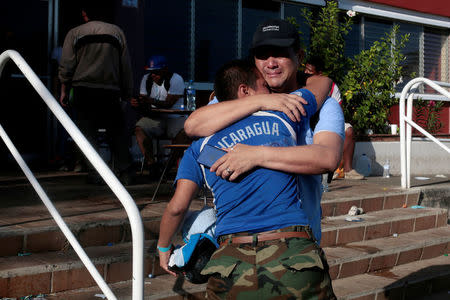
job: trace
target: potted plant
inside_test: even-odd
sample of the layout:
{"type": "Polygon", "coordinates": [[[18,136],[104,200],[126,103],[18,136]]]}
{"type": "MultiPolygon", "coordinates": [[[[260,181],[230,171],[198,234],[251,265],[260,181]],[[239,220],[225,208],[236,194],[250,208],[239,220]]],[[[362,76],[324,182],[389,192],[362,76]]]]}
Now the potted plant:
{"type": "MultiPolygon", "coordinates": [[[[409,38],[409,34],[398,37],[399,26],[393,26],[392,30],[368,49],[362,51],[351,59],[344,56],[345,38],[351,28],[352,18],[357,14],[352,11],[347,11],[346,15],[340,17],[337,1],[326,1],[326,5],[321,10],[315,19],[312,12],[306,9],[301,10],[311,31],[311,37],[309,53],[321,57],[324,62],[324,74],[330,77],[339,87],[342,96],[344,113],[346,121],[352,124],[357,133],[365,135],[367,130],[374,133],[387,133],[389,129],[387,125],[388,121],[389,110],[397,101],[394,97],[396,84],[401,79],[402,69],[401,63],[406,59],[401,52],[409,38]]],[[[288,18],[292,23],[296,24],[295,18],[288,18]]]]}
{"type": "Polygon", "coordinates": [[[372,129],[375,133],[387,133],[389,128],[386,126],[390,108],[399,101],[394,96],[396,83],[401,79],[402,71],[402,62],[405,58],[401,52],[409,38],[408,34],[402,36],[397,39],[399,26],[395,25],[390,32],[378,41],[375,41],[373,45],[368,49],[362,51],[353,58],[348,60],[349,69],[344,77],[340,87],[343,98],[343,104],[345,119],[350,121],[355,129],[359,132],[364,132],[368,129],[372,129]]]}

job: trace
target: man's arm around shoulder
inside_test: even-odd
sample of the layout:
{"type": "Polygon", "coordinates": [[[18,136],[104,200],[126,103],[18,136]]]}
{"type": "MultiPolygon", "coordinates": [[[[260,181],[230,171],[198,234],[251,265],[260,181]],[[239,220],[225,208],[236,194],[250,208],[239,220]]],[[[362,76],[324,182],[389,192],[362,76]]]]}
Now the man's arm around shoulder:
{"type": "Polygon", "coordinates": [[[305,88],[309,90],[315,96],[317,103],[317,108],[319,109],[328,97],[330,93],[332,85],[332,80],[329,78],[325,76],[321,75],[314,75],[307,78],[305,88]]]}

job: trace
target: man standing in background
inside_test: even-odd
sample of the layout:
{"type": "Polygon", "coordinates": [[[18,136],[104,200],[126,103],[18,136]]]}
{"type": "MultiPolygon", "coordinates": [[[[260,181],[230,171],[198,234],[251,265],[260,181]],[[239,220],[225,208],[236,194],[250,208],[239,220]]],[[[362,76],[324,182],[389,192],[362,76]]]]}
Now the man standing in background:
{"type": "MultiPolygon", "coordinates": [[[[83,1],[81,13],[84,23],[70,30],[66,36],[63,47],[59,70],[59,78],[61,82],[61,91],[60,102],[63,106],[67,105],[67,101],[70,88],[73,88],[73,105],[77,114],[76,122],[80,129],[94,147],[98,150],[98,129],[106,129],[106,137],[110,143],[114,166],[114,171],[124,185],[132,184],[134,173],[131,167],[131,158],[129,152],[129,136],[121,106],[121,101],[127,101],[131,99],[132,89],[132,74],[126,39],[123,32],[118,26],[105,22],[108,17],[104,15],[105,7],[96,1],[83,1]]],[[[101,179],[96,172],[89,166],[88,183],[101,183],[101,179]]],[[[104,5],[110,5],[104,1],[104,5]]]]}

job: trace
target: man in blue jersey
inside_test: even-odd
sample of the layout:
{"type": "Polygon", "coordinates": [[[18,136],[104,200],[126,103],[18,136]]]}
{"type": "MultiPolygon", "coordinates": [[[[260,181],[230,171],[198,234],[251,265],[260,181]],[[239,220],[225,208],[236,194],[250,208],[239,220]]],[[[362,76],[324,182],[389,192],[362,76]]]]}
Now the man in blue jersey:
{"type": "MultiPolygon", "coordinates": [[[[258,26],[253,38],[251,53],[257,67],[274,93],[270,95],[248,97],[245,101],[236,100],[219,103],[198,109],[189,117],[185,124],[185,132],[191,136],[208,136],[245,117],[257,111],[269,109],[283,111],[291,118],[299,119],[301,111],[297,102],[282,98],[283,93],[289,93],[304,87],[313,92],[319,106],[330,91],[331,81],[321,76],[306,76],[298,71],[303,54],[299,46],[298,34],[293,26],[282,20],[269,20],[258,26]]],[[[319,113],[319,117],[314,130],[308,127],[301,131],[298,137],[297,146],[280,148],[276,147],[252,146],[238,144],[212,166],[210,170],[232,181],[244,173],[261,166],[275,170],[296,173],[298,179],[301,208],[309,220],[308,224],[312,227],[316,240],[320,244],[321,232],[320,226],[321,214],[320,200],[322,192],[320,178],[320,174],[332,171],[336,168],[341,155],[344,136],[344,120],[341,110],[334,99],[329,98],[324,103],[319,113]]]]}
{"type": "MultiPolygon", "coordinates": [[[[208,168],[197,163],[197,158],[206,144],[221,148],[228,148],[229,155],[239,148],[267,146],[275,149],[282,155],[292,146],[298,145],[298,140],[306,140],[306,131],[301,128],[308,128],[309,116],[315,113],[317,108],[314,96],[308,90],[302,89],[295,92],[307,100],[308,104],[304,106],[306,116],[297,122],[290,119],[284,113],[276,111],[259,112],[245,118],[206,138],[199,139],[187,150],[179,168],[177,176],[177,189],[163,216],[158,244],[160,252],[161,266],[168,271],[167,264],[171,238],[182,219],[193,195],[200,186],[207,185],[214,194],[217,213],[216,232],[221,248],[215,252],[202,274],[212,275],[208,282],[207,294],[212,298],[225,296],[229,298],[243,297],[251,299],[258,297],[285,297],[307,298],[315,295],[323,299],[334,298],[327,266],[321,250],[315,242],[309,226],[309,220],[298,197],[297,177],[291,173],[275,170],[269,162],[259,161],[256,169],[252,166],[252,171],[240,175],[235,183],[226,179],[234,173],[228,167],[221,171],[211,172],[208,168]]],[[[238,76],[229,71],[233,66],[227,65],[219,71],[216,78],[215,91],[219,100],[235,99],[256,94],[242,85],[232,88],[226,84],[233,91],[238,91],[235,95],[223,96],[219,83],[238,76]]],[[[265,81],[254,67],[252,73],[258,75],[258,81],[265,81]]]]}
{"type": "MultiPolygon", "coordinates": [[[[266,21],[259,25],[253,37],[251,49],[251,54],[257,67],[270,87],[273,93],[269,95],[259,95],[246,98],[246,101],[232,100],[202,107],[193,112],[185,123],[185,132],[190,136],[208,136],[245,117],[257,111],[264,110],[275,110],[284,112],[291,120],[299,120],[303,112],[300,105],[306,102],[293,98],[284,98],[287,94],[304,87],[313,93],[317,101],[319,107],[329,93],[332,82],[329,78],[319,75],[308,75],[298,71],[303,57],[300,45],[298,33],[293,25],[283,20],[276,19],[266,21]]],[[[284,149],[284,153],[279,153],[277,148],[269,147],[260,147],[257,152],[253,147],[234,146],[234,151],[224,156],[210,169],[230,180],[235,180],[240,175],[259,165],[259,161],[263,160],[268,168],[299,174],[300,195],[303,200],[303,209],[307,212],[316,240],[320,243],[321,233],[320,226],[321,212],[320,201],[322,192],[320,179],[320,175],[335,170],[342,154],[344,124],[342,110],[328,99],[320,112],[320,117],[314,131],[306,129],[298,137],[298,146],[284,149]]]]}

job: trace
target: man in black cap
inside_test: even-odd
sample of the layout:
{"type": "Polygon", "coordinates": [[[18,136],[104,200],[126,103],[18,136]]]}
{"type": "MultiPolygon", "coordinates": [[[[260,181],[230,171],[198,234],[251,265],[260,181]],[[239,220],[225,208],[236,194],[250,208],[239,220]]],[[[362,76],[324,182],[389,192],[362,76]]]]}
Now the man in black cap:
{"type": "Polygon", "coordinates": [[[190,136],[207,136],[245,116],[259,110],[275,110],[284,112],[293,120],[300,120],[301,115],[306,115],[301,103],[306,104],[305,100],[300,97],[287,96],[282,93],[289,93],[303,87],[312,92],[316,99],[319,108],[328,96],[332,83],[330,79],[321,75],[306,75],[298,70],[303,59],[304,53],[300,46],[300,41],[298,33],[293,25],[283,20],[275,19],[264,22],[258,26],[253,38],[250,54],[254,59],[257,67],[270,87],[273,94],[268,97],[253,97],[244,104],[240,103],[238,109],[234,101],[212,106],[206,106],[194,111],[185,123],[185,131],[190,136]],[[215,116],[212,119],[210,113],[215,116]]]}
{"type": "MultiPolygon", "coordinates": [[[[264,167],[279,171],[298,174],[299,183],[298,188],[299,205],[309,220],[309,226],[304,226],[306,231],[311,226],[317,245],[305,239],[303,249],[296,249],[297,254],[292,256],[293,261],[273,262],[273,271],[289,266],[295,259],[300,259],[291,270],[295,273],[304,275],[300,281],[295,280],[295,287],[291,287],[292,296],[299,298],[316,296],[320,299],[334,299],[326,260],[321,249],[317,247],[321,236],[320,224],[321,214],[320,204],[321,190],[320,174],[332,171],[337,167],[342,152],[344,125],[342,111],[335,100],[329,98],[325,103],[332,81],[324,76],[308,76],[298,70],[303,57],[297,32],[294,26],[283,20],[269,20],[258,26],[253,38],[251,51],[255,64],[274,93],[269,95],[247,97],[245,101],[235,100],[206,106],[194,111],[185,124],[185,130],[191,136],[208,136],[246,116],[261,110],[271,110],[282,111],[292,120],[298,122],[304,113],[302,103],[306,103],[303,98],[286,94],[304,87],[314,94],[318,108],[323,104],[318,121],[314,131],[308,126],[297,133],[297,146],[288,147],[252,146],[235,144],[210,170],[233,181],[243,174],[256,168],[264,167]],[[300,262],[305,255],[309,257],[306,261],[315,262],[311,265],[300,262]],[[320,253],[319,261],[312,258],[320,253]]],[[[236,294],[236,288],[240,295],[249,294],[255,285],[263,290],[266,286],[258,286],[267,282],[267,274],[236,274],[233,266],[224,258],[223,264],[215,266],[223,276],[213,276],[208,283],[208,294],[236,294]]],[[[259,253],[263,255],[270,247],[261,245],[256,252],[256,261],[259,253]]],[[[278,280],[271,286],[276,286],[283,281],[278,280]]],[[[286,246],[290,248],[290,242],[286,239],[286,246]]],[[[266,264],[265,258],[259,258],[266,264]]],[[[234,244],[232,235],[229,239],[234,244]]],[[[239,252],[240,246],[235,250],[239,252]]]]}

